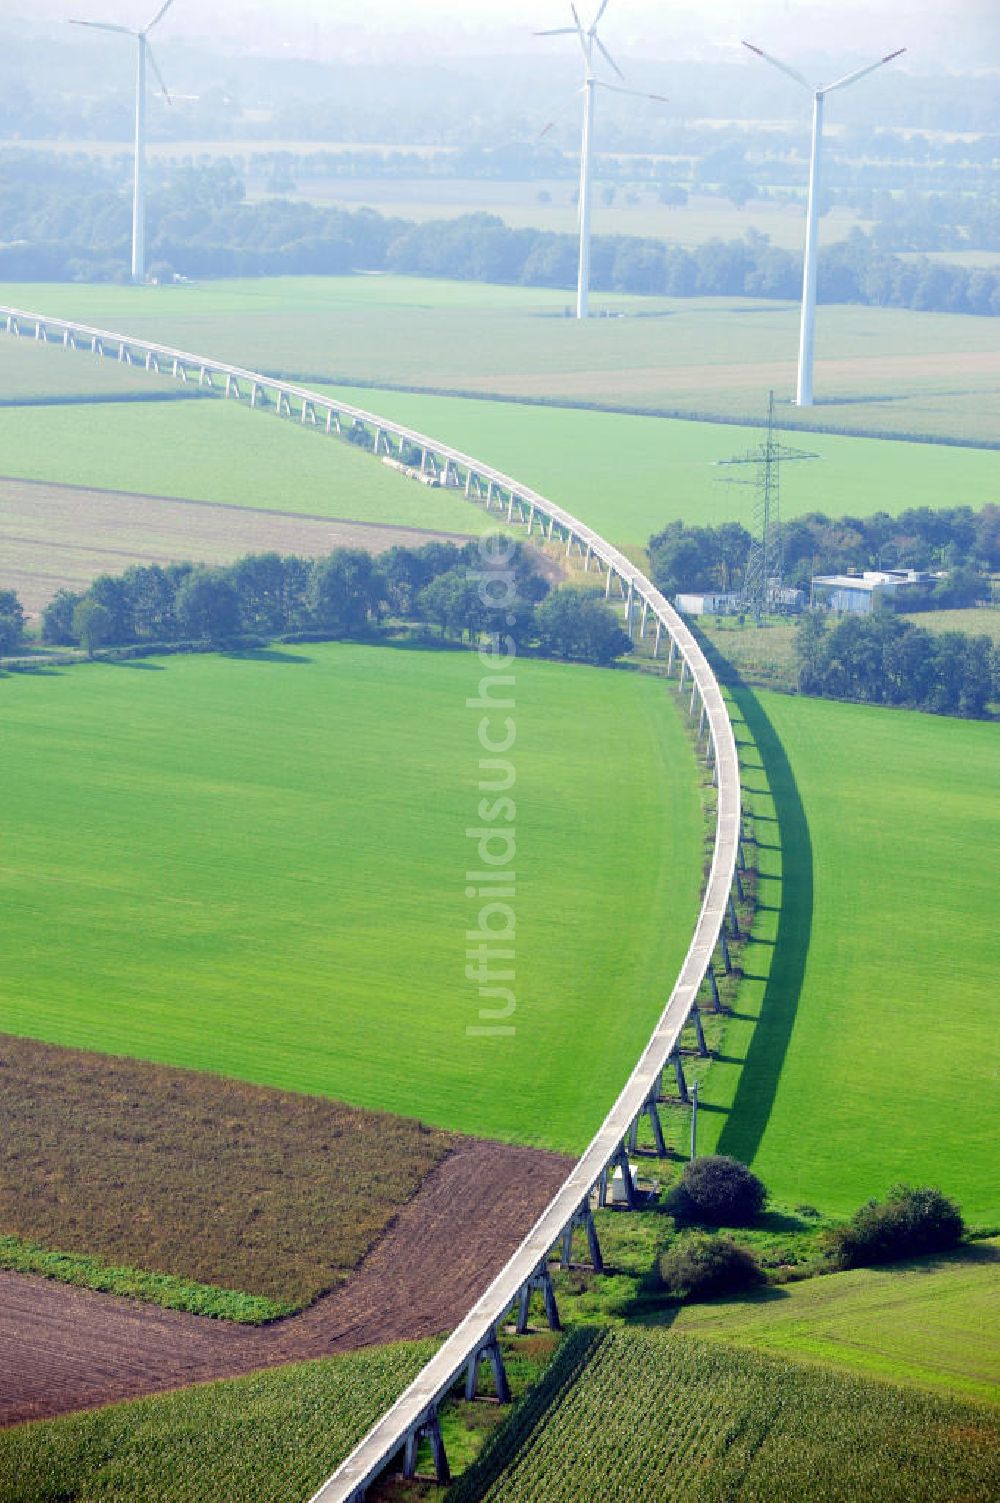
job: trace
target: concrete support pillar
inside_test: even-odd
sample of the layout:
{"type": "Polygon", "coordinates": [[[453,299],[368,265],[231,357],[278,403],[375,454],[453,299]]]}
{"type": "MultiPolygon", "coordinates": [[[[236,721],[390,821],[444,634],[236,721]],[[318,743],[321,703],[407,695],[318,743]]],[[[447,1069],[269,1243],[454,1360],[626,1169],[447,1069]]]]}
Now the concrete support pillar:
{"type": "Polygon", "coordinates": [[[601,1172],[597,1182],[597,1193],[598,1207],[602,1209],[606,1207],[608,1190],[608,1172],[606,1168],[601,1172]]]}
{"type": "Polygon", "coordinates": [[[588,544],[585,551],[584,566],[584,572],[590,572],[590,566],[592,555],[592,546],[588,544]]]}
{"type": "Polygon", "coordinates": [[[709,1053],[705,1037],[703,1025],[698,1007],[696,1005],[692,1008],[690,1019],[695,1031],[697,1042],[698,1053],[700,1057],[707,1057],[709,1053]]]}
{"type": "Polygon", "coordinates": [[[731,929],[731,937],[735,939],[740,939],[740,932],[738,918],[732,893],[730,892],[727,905],[727,912],[731,929]]]}
{"type": "Polygon", "coordinates": [[[724,929],[720,930],[719,940],[719,944],[723,960],[725,972],[728,975],[732,974],[732,968],[731,957],[726,935],[724,929]]]}
{"type": "Polygon", "coordinates": [[[658,616],[656,622],[654,642],[652,655],[654,659],[658,659],[662,633],[662,622],[658,616]]]}
{"type": "Polygon", "coordinates": [[[252,409],[255,409],[259,403],[261,395],[261,387],[256,383],[252,383],[250,403],[252,409]]]}
{"type": "Polygon", "coordinates": [[[682,657],[681,660],[680,672],[678,684],[678,691],[683,690],[686,681],[688,665],[686,659],[682,657]]]}
{"type": "Polygon", "coordinates": [[[628,1153],[633,1154],[638,1151],[638,1142],[639,1118],[637,1117],[633,1121],[629,1129],[627,1140],[628,1153]]]}
{"type": "Polygon", "coordinates": [[[644,599],[642,605],[640,617],[639,635],[640,639],[644,639],[646,630],[647,619],[649,607],[648,602],[644,599]]]}
{"type": "Polygon", "coordinates": [[[466,1373],[465,1397],[468,1402],[474,1401],[477,1395],[479,1367],[484,1360],[489,1361],[492,1369],[499,1402],[508,1405],[511,1401],[510,1389],[499,1343],[494,1333],[493,1338],[475,1353],[470,1359],[466,1373]]]}
{"type": "Polygon", "coordinates": [[[633,581],[629,579],[626,596],[625,625],[626,634],[631,638],[633,634],[633,624],[632,620],[633,608],[634,587],[633,581]]]}
{"type": "Polygon", "coordinates": [[[678,1095],[682,1103],[689,1104],[690,1097],[681,1057],[676,1051],[670,1058],[674,1069],[678,1095]]]}
{"type": "Polygon", "coordinates": [[[582,1210],[581,1215],[588,1242],[588,1249],[592,1265],[595,1273],[602,1274],[604,1268],[602,1254],[592,1213],[589,1204],[585,1204],[582,1210]]]}
{"type": "Polygon", "coordinates": [[[697,682],[693,680],[691,693],[689,701],[688,715],[689,719],[693,717],[695,705],[698,695],[698,689],[697,682]]]}
{"type": "Polygon", "coordinates": [[[567,557],[570,557],[573,544],[573,536],[571,532],[567,530],[566,544],[566,548],[565,552],[567,557]]]}
{"type": "Polygon", "coordinates": [[[443,1486],[450,1486],[451,1476],[441,1434],[439,1419],[436,1409],[432,1409],[427,1419],[407,1437],[404,1448],[404,1477],[411,1479],[415,1476],[419,1443],[422,1438],[427,1438],[430,1443],[436,1481],[443,1486]]]}
{"type": "Polygon", "coordinates": [[[491,479],[488,483],[486,497],[486,507],[488,511],[491,507],[494,495],[495,485],[494,481],[491,479]]]}
{"type": "Polygon", "coordinates": [[[697,734],[699,739],[704,732],[707,718],[707,710],[704,701],[702,701],[699,717],[697,734]]]}
{"type": "Polygon", "coordinates": [[[715,973],[714,968],[711,964],[706,973],[706,978],[708,982],[713,1004],[713,1009],[716,1013],[721,1012],[722,1008],[717,979],[715,973]]]}
{"type": "Polygon", "coordinates": [[[745,892],[738,863],[734,873],[734,881],[737,901],[741,903],[745,901],[745,892]]]}
{"type": "Polygon", "coordinates": [[[651,1097],[646,1106],[646,1112],[649,1118],[652,1130],[656,1152],[659,1157],[664,1158],[668,1155],[657,1105],[655,1097],[651,1097]]]}
{"type": "Polygon", "coordinates": [[[511,523],[513,519],[513,513],[515,502],[515,495],[512,490],[508,498],[507,516],[507,522],[511,523]]]}
{"type": "Polygon", "coordinates": [[[671,636],[668,655],[667,670],[668,677],[672,675],[675,660],[677,651],[677,645],[675,639],[671,636]]]}
{"type": "Polygon", "coordinates": [[[547,1321],[550,1329],[554,1331],[562,1330],[552,1283],[547,1263],[543,1263],[521,1290],[519,1298],[519,1305],[516,1329],[519,1335],[527,1331],[531,1294],[536,1290],[542,1293],[547,1321]]]}
{"type": "Polygon", "coordinates": [[[612,569],[609,563],[606,581],[605,598],[610,599],[612,576],[612,569]]]}
{"type": "Polygon", "coordinates": [[[626,1147],[623,1143],[616,1151],[613,1160],[616,1166],[621,1169],[622,1173],[628,1208],[633,1210],[638,1203],[638,1199],[632,1174],[626,1147]]]}
{"type": "Polygon", "coordinates": [[[533,535],[535,516],[535,509],[534,504],[531,504],[529,508],[527,523],[527,530],[529,535],[533,535]]]}
{"type": "Polygon", "coordinates": [[[470,468],[467,472],[464,488],[464,494],[467,499],[471,496],[473,480],[473,472],[470,468]]]}

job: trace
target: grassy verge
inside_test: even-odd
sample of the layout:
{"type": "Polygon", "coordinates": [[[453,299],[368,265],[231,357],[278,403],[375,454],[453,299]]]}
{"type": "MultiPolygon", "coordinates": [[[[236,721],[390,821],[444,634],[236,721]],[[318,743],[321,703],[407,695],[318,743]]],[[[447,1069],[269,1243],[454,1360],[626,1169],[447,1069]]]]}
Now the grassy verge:
{"type": "Polygon", "coordinates": [[[15,1237],[0,1236],[0,1269],[39,1275],[76,1286],[125,1297],[132,1297],[170,1309],[252,1325],[261,1325],[292,1312],[297,1306],[242,1292],[198,1283],[171,1275],[107,1264],[94,1257],[51,1250],[15,1237]]]}

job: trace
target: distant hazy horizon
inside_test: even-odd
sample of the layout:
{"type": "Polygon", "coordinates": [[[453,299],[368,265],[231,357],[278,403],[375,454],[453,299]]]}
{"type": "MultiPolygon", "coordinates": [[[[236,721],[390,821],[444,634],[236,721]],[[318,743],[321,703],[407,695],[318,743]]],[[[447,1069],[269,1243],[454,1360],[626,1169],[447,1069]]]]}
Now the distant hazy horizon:
{"type": "MultiPolygon", "coordinates": [[[[603,25],[605,39],[619,54],[670,59],[693,57],[716,60],[734,50],[741,35],[749,35],[791,56],[858,55],[906,45],[909,66],[918,72],[1000,67],[1000,5],[997,0],[826,0],[671,0],[611,0],[603,25]]],[[[250,53],[260,56],[310,56],[322,61],[429,60],[431,56],[503,53],[562,43],[534,42],[533,30],[565,24],[569,18],[568,0],[422,0],[418,10],[405,0],[370,0],[364,8],[344,0],[298,0],[294,8],[276,9],[270,0],[218,0],[209,7],[186,0],[177,0],[162,24],[161,46],[174,41],[198,42],[228,53],[250,53]]],[[[154,15],[158,0],[0,0],[0,23],[53,24],[78,16],[138,27],[154,15]]],[[[588,21],[598,0],[585,0],[580,13],[588,21]]]]}

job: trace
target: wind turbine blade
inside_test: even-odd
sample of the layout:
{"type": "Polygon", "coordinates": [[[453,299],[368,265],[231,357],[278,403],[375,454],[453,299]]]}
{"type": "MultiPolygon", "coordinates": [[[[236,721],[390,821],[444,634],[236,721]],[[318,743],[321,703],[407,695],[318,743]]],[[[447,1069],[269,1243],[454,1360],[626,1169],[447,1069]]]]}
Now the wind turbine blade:
{"type": "Polygon", "coordinates": [[[618,76],[624,80],[624,74],[598,36],[593,35],[593,40],[597,47],[618,76]]]}
{"type": "Polygon", "coordinates": [[[145,28],[146,33],[152,30],[161,20],[174,2],[174,0],[165,0],[165,2],[145,28]]]}
{"type": "Polygon", "coordinates": [[[742,45],[774,66],[805,88],[811,93],[815,93],[815,87],[800,73],[789,65],[779,60],[748,41],[743,40],[742,45]]]}
{"type": "Polygon", "coordinates": [[[601,0],[600,7],[591,26],[591,32],[592,34],[600,22],[611,0],[601,0]]]}
{"type": "Polygon", "coordinates": [[[891,61],[905,52],[907,48],[902,48],[883,57],[871,64],[847,75],[824,87],[821,92],[825,94],[849,85],[891,61]]]}
{"type": "Polygon", "coordinates": [[[172,105],[172,100],[159,68],[157,64],[151,48],[147,42],[146,49],[147,59],[158,82],[162,93],[167,103],[172,105]]]}
{"type": "Polygon", "coordinates": [[[123,26],[110,23],[105,23],[94,21],[71,19],[68,23],[91,28],[120,33],[135,37],[139,34],[131,29],[123,26]]]}
{"type": "Polygon", "coordinates": [[[602,80],[595,80],[597,86],[610,91],[629,96],[664,103],[670,102],[666,96],[662,96],[612,84],[602,80]]]}
{"type": "Polygon", "coordinates": [[[582,34],[583,32],[583,28],[574,0],[570,0],[570,8],[575,22],[576,30],[582,34]]]}
{"type": "Polygon", "coordinates": [[[536,37],[542,37],[564,35],[576,35],[578,30],[575,26],[559,28],[533,32],[536,37]]]}

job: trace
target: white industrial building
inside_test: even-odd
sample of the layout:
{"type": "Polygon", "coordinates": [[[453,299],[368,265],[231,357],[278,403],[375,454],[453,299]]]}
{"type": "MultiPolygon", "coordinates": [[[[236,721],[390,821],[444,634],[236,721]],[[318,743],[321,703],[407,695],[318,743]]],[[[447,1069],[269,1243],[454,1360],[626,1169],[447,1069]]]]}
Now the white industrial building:
{"type": "Polygon", "coordinates": [[[937,576],[922,571],[912,570],[876,570],[857,575],[819,575],[812,578],[812,596],[814,605],[823,606],[840,613],[868,614],[877,609],[880,602],[894,597],[910,588],[934,583],[937,576]]]}

